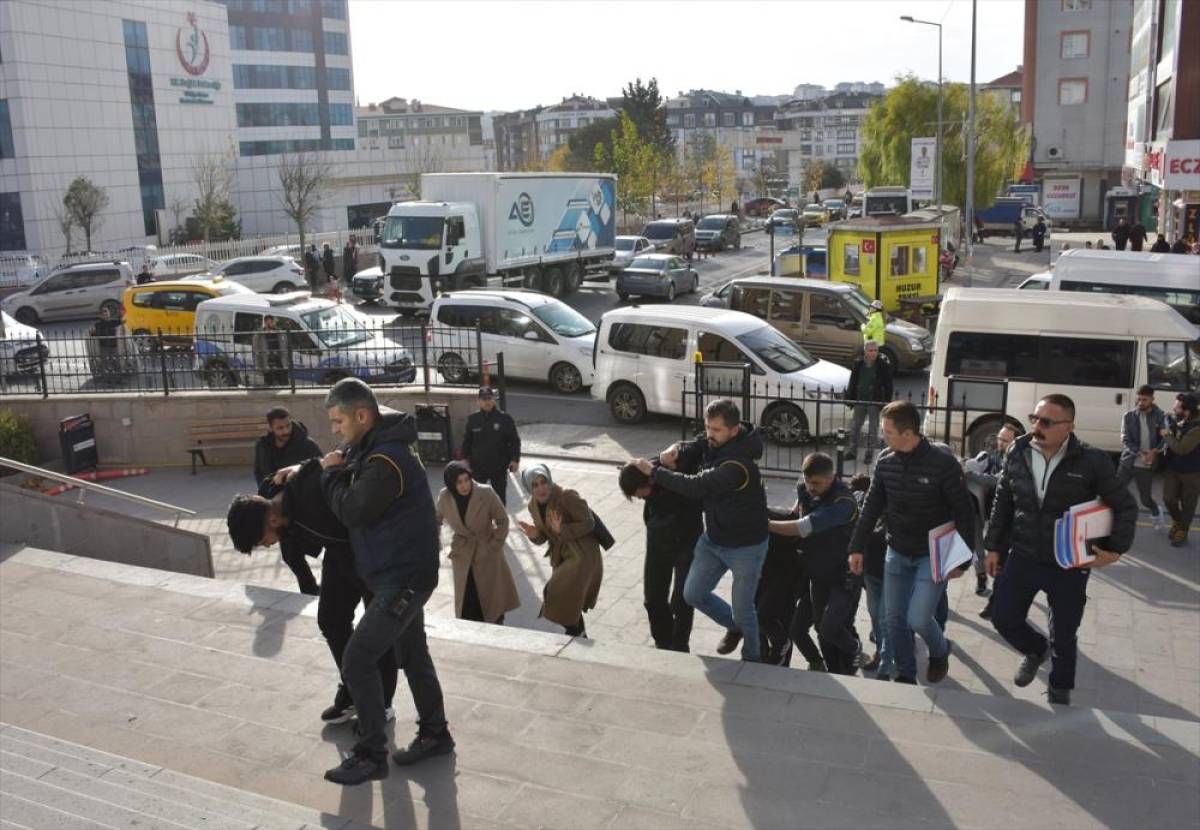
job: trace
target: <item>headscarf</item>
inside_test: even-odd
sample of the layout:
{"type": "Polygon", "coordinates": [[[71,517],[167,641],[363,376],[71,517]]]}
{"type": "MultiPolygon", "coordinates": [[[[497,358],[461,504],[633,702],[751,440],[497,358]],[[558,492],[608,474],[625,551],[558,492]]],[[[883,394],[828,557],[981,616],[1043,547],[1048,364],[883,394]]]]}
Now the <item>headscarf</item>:
{"type": "Polygon", "coordinates": [[[533,484],[537,477],[544,477],[552,487],[554,483],[552,477],[547,465],[539,463],[526,468],[521,472],[521,479],[526,491],[532,492],[533,484]]]}
{"type": "Polygon", "coordinates": [[[461,519],[465,522],[466,513],[470,498],[473,492],[474,484],[471,491],[465,497],[459,493],[456,485],[459,478],[462,474],[469,474],[469,469],[462,462],[452,461],[446,465],[444,472],[444,482],[456,505],[461,519]]]}

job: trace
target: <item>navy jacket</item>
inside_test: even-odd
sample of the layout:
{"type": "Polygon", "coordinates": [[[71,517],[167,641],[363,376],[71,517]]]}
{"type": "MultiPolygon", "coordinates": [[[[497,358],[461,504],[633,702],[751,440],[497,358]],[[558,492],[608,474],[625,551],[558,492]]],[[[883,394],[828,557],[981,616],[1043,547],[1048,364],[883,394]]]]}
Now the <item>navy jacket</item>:
{"type": "MultiPolygon", "coordinates": [[[[1121,433],[1122,449],[1120,459],[1121,467],[1132,466],[1141,447],[1141,427],[1140,414],[1136,408],[1125,413],[1122,420],[1121,433]]],[[[1149,446],[1152,450],[1160,443],[1159,430],[1165,426],[1165,413],[1156,405],[1145,415],[1151,432],[1149,446]]]]}
{"type": "Polygon", "coordinates": [[[811,519],[811,533],[800,540],[800,549],[804,557],[807,571],[812,579],[827,583],[839,581],[844,577],[847,567],[847,550],[858,514],[858,503],[847,485],[836,479],[829,490],[821,497],[813,497],[802,484],[798,488],[798,499],[801,516],[811,519]]]}

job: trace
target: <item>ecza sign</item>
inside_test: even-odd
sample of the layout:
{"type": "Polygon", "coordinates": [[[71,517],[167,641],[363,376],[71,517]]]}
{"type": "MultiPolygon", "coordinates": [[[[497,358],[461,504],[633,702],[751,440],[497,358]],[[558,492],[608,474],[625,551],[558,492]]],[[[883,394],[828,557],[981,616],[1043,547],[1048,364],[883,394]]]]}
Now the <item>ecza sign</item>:
{"type": "Polygon", "coordinates": [[[1150,177],[1152,182],[1160,187],[1171,190],[1200,190],[1200,140],[1173,140],[1167,142],[1164,150],[1156,154],[1151,153],[1150,164],[1150,177]]]}

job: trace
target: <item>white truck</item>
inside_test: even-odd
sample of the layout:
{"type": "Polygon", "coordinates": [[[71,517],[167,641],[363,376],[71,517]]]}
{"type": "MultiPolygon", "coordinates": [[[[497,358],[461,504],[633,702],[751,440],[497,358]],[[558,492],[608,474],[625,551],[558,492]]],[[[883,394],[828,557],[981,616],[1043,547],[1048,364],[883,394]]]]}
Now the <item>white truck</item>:
{"type": "Polygon", "coordinates": [[[472,287],[526,287],[558,297],[576,290],[588,270],[606,270],[615,252],[615,176],[604,174],[544,173],[455,173],[421,175],[422,201],[397,203],[389,210],[380,239],[379,272],[362,277],[378,281],[378,300],[405,313],[427,313],[440,292],[472,287]]]}

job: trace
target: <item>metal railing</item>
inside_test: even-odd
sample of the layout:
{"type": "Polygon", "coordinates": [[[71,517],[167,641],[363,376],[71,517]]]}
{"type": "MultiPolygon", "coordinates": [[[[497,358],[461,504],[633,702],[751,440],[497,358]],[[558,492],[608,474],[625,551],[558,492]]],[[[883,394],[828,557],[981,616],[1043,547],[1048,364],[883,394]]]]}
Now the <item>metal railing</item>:
{"type": "Polygon", "coordinates": [[[119,490],[64,474],[55,472],[0,456],[0,466],[66,484],[78,489],[77,503],[83,504],[87,491],[96,492],[113,497],[175,514],[174,525],[177,528],[181,516],[196,516],[196,511],[119,490]]]}

